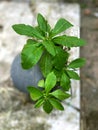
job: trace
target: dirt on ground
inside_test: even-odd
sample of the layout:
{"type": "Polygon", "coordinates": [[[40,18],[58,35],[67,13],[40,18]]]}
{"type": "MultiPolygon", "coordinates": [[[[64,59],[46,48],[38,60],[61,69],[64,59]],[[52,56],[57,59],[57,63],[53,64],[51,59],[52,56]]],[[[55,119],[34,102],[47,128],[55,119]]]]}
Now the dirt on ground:
{"type": "Polygon", "coordinates": [[[81,57],[85,57],[87,61],[85,66],[81,69],[81,130],[98,130],[98,7],[96,6],[91,7],[91,4],[89,8],[89,6],[83,9],[82,7],[81,16],[81,38],[85,39],[87,43],[87,45],[83,47],[81,47],[81,57]]]}

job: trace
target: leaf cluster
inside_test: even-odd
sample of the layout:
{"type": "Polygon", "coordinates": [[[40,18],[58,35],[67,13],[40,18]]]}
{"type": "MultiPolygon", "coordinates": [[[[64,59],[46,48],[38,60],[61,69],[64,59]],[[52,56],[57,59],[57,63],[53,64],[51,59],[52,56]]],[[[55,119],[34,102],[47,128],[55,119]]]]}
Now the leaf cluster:
{"type": "Polygon", "coordinates": [[[69,50],[73,47],[79,47],[85,45],[85,41],[79,38],[72,36],[62,35],[58,35],[60,34],[69,28],[73,26],[72,24],[63,18],[60,18],[56,23],[53,29],[51,27],[45,18],[40,14],[38,14],[37,17],[37,21],[38,25],[34,27],[29,25],[21,24],[16,24],[12,26],[16,33],[30,37],[27,41],[22,50],[21,55],[21,64],[24,70],[25,69],[29,69],[38,63],[39,63],[41,71],[43,75],[44,79],[40,80],[38,83],[39,88],[35,88],[37,87],[35,86],[30,86],[29,85],[28,90],[32,99],[32,100],[36,101],[35,105],[36,109],[43,105],[43,108],[45,112],[49,113],[51,112],[53,108],[60,110],[64,110],[64,108],[62,104],[61,105],[62,100],[66,99],[70,97],[69,91],[71,87],[71,79],[79,80],[80,78],[78,74],[76,73],[76,69],[82,67],[85,63],[85,59],[83,58],[79,58],[69,62],[69,58],[70,54],[69,50]],[[62,48],[66,48],[65,50],[62,48]],[[42,89],[40,89],[41,86],[42,89]]]}

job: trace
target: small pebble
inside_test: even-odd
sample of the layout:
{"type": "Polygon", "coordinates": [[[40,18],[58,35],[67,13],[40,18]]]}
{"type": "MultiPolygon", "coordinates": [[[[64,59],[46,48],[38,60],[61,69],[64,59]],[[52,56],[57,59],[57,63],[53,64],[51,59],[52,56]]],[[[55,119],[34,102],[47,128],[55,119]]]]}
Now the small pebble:
{"type": "Polygon", "coordinates": [[[91,10],[87,8],[84,10],[84,14],[87,15],[91,15],[91,10]]]}

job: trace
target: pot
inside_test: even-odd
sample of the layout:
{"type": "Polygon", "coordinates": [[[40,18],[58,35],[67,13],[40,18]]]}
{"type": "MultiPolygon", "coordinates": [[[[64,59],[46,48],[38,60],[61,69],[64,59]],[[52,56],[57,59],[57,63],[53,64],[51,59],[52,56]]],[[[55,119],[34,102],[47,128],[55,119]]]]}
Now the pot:
{"type": "Polygon", "coordinates": [[[29,86],[39,87],[37,85],[39,80],[41,80],[43,78],[40,68],[38,64],[31,68],[32,69],[25,70],[22,68],[21,63],[21,58],[20,54],[18,54],[13,61],[11,67],[11,76],[14,86],[19,90],[23,92],[28,93],[27,88],[29,86]]]}

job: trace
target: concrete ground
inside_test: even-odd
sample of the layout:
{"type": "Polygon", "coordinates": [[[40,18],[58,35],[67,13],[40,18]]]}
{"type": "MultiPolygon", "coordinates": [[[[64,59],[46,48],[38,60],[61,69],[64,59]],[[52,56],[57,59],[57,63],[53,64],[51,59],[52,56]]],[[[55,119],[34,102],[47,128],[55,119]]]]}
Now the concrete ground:
{"type": "Polygon", "coordinates": [[[87,61],[85,66],[81,69],[81,130],[98,130],[98,8],[92,7],[91,6],[84,9],[82,9],[81,14],[81,38],[85,39],[87,41],[87,45],[81,48],[81,57],[85,57],[87,61]]]}
{"type": "MultiPolygon", "coordinates": [[[[97,9],[98,4],[97,0],[94,0],[97,2],[96,3],[95,7],[92,7],[92,3],[91,0],[89,0],[88,7],[87,5],[85,9],[82,8],[81,15],[81,38],[85,39],[87,41],[87,45],[83,47],[81,47],[81,57],[85,57],[87,59],[87,63],[86,64],[81,70],[81,130],[98,130],[98,77],[97,79],[98,75],[98,51],[98,7],[97,9]]],[[[18,117],[20,126],[22,125],[24,126],[24,130],[26,129],[31,130],[31,129],[35,130],[38,129],[43,130],[46,128],[51,127],[47,124],[42,122],[37,129],[37,125],[32,125],[38,123],[35,119],[31,120],[32,126],[32,128],[30,128],[29,123],[29,119],[30,119],[29,115],[34,116],[33,115],[35,114],[34,110],[32,113],[32,107],[29,103],[25,102],[25,100],[26,96],[23,100],[24,95],[16,91],[14,93],[12,89],[8,89],[10,93],[6,93],[3,89],[0,91],[0,97],[2,101],[3,105],[0,105],[0,111],[7,111],[7,114],[3,116],[0,113],[0,122],[3,127],[3,124],[6,130],[10,129],[10,126],[12,126],[12,130],[13,130],[15,124],[16,127],[17,125],[17,130],[19,126],[17,121],[16,120],[16,115],[20,115],[18,117]],[[11,115],[10,111],[7,110],[11,110],[9,109],[14,110],[18,113],[13,113],[13,115],[11,115]],[[11,124],[8,123],[9,116],[11,116],[11,124]],[[4,102],[4,98],[5,100],[6,98],[10,101],[8,103],[4,102]],[[22,115],[24,115],[24,111],[26,111],[27,115],[25,113],[25,118],[22,118],[22,115]],[[28,119],[27,125],[25,127],[25,119],[28,119]],[[13,104],[12,100],[11,99],[15,100],[16,104],[13,104]],[[7,117],[4,123],[3,120],[6,118],[2,118],[5,117],[7,117]],[[15,94],[18,96],[14,97],[15,94]],[[1,92],[2,94],[4,96],[1,96],[1,92]],[[6,125],[6,129],[5,127],[5,123],[6,125]]],[[[11,86],[10,82],[7,80],[8,81],[4,82],[4,86],[11,86]]],[[[0,26],[0,31],[2,31],[2,26],[0,26]]],[[[83,8],[85,5],[85,4],[81,4],[83,8]]],[[[3,130],[1,127],[0,130],[3,130]]],[[[9,1],[11,0],[6,0],[9,1]]],[[[39,111],[38,114],[39,116],[39,111]]],[[[2,1],[4,0],[0,0],[2,1]]],[[[81,0],[83,2],[84,0],[83,1],[81,0]]]]}
{"type": "MultiPolygon", "coordinates": [[[[66,130],[72,130],[74,127],[74,130],[79,130],[79,118],[80,114],[78,110],[79,108],[79,89],[80,89],[78,81],[74,81],[72,84],[74,89],[72,90],[73,92],[73,98],[69,99],[68,103],[64,103],[65,109],[66,110],[62,112],[54,110],[50,116],[46,114],[41,110],[43,109],[34,109],[34,107],[33,103],[29,102],[28,103],[27,95],[23,93],[22,93],[16,89],[15,88],[11,80],[10,73],[11,65],[14,58],[20,51],[21,50],[23,45],[25,44],[24,37],[21,37],[14,32],[13,31],[11,27],[13,24],[18,23],[23,23],[33,25],[35,24],[35,19],[36,15],[38,12],[42,13],[49,18],[49,24],[50,22],[53,27],[53,25],[59,17],[63,17],[67,19],[75,25],[72,29],[68,30],[67,34],[72,34],[70,35],[78,36],[79,34],[79,18],[80,20],[79,11],[79,6],[76,4],[72,5],[74,4],[67,5],[69,4],[55,3],[46,3],[46,4],[42,2],[41,1],[39,5],[39,0],[34,1],[31,5],[29,2],[29,0],[25,0],[25,2],[22,0],[2,0],[4,1],[0,1],[0,130],[64,130],[66,126],[66,130]]],[[[78,57],[79,48],[75,48],[75,49],[71,51],[71,53],[73,58],[71,59],[78,57]]]]}

